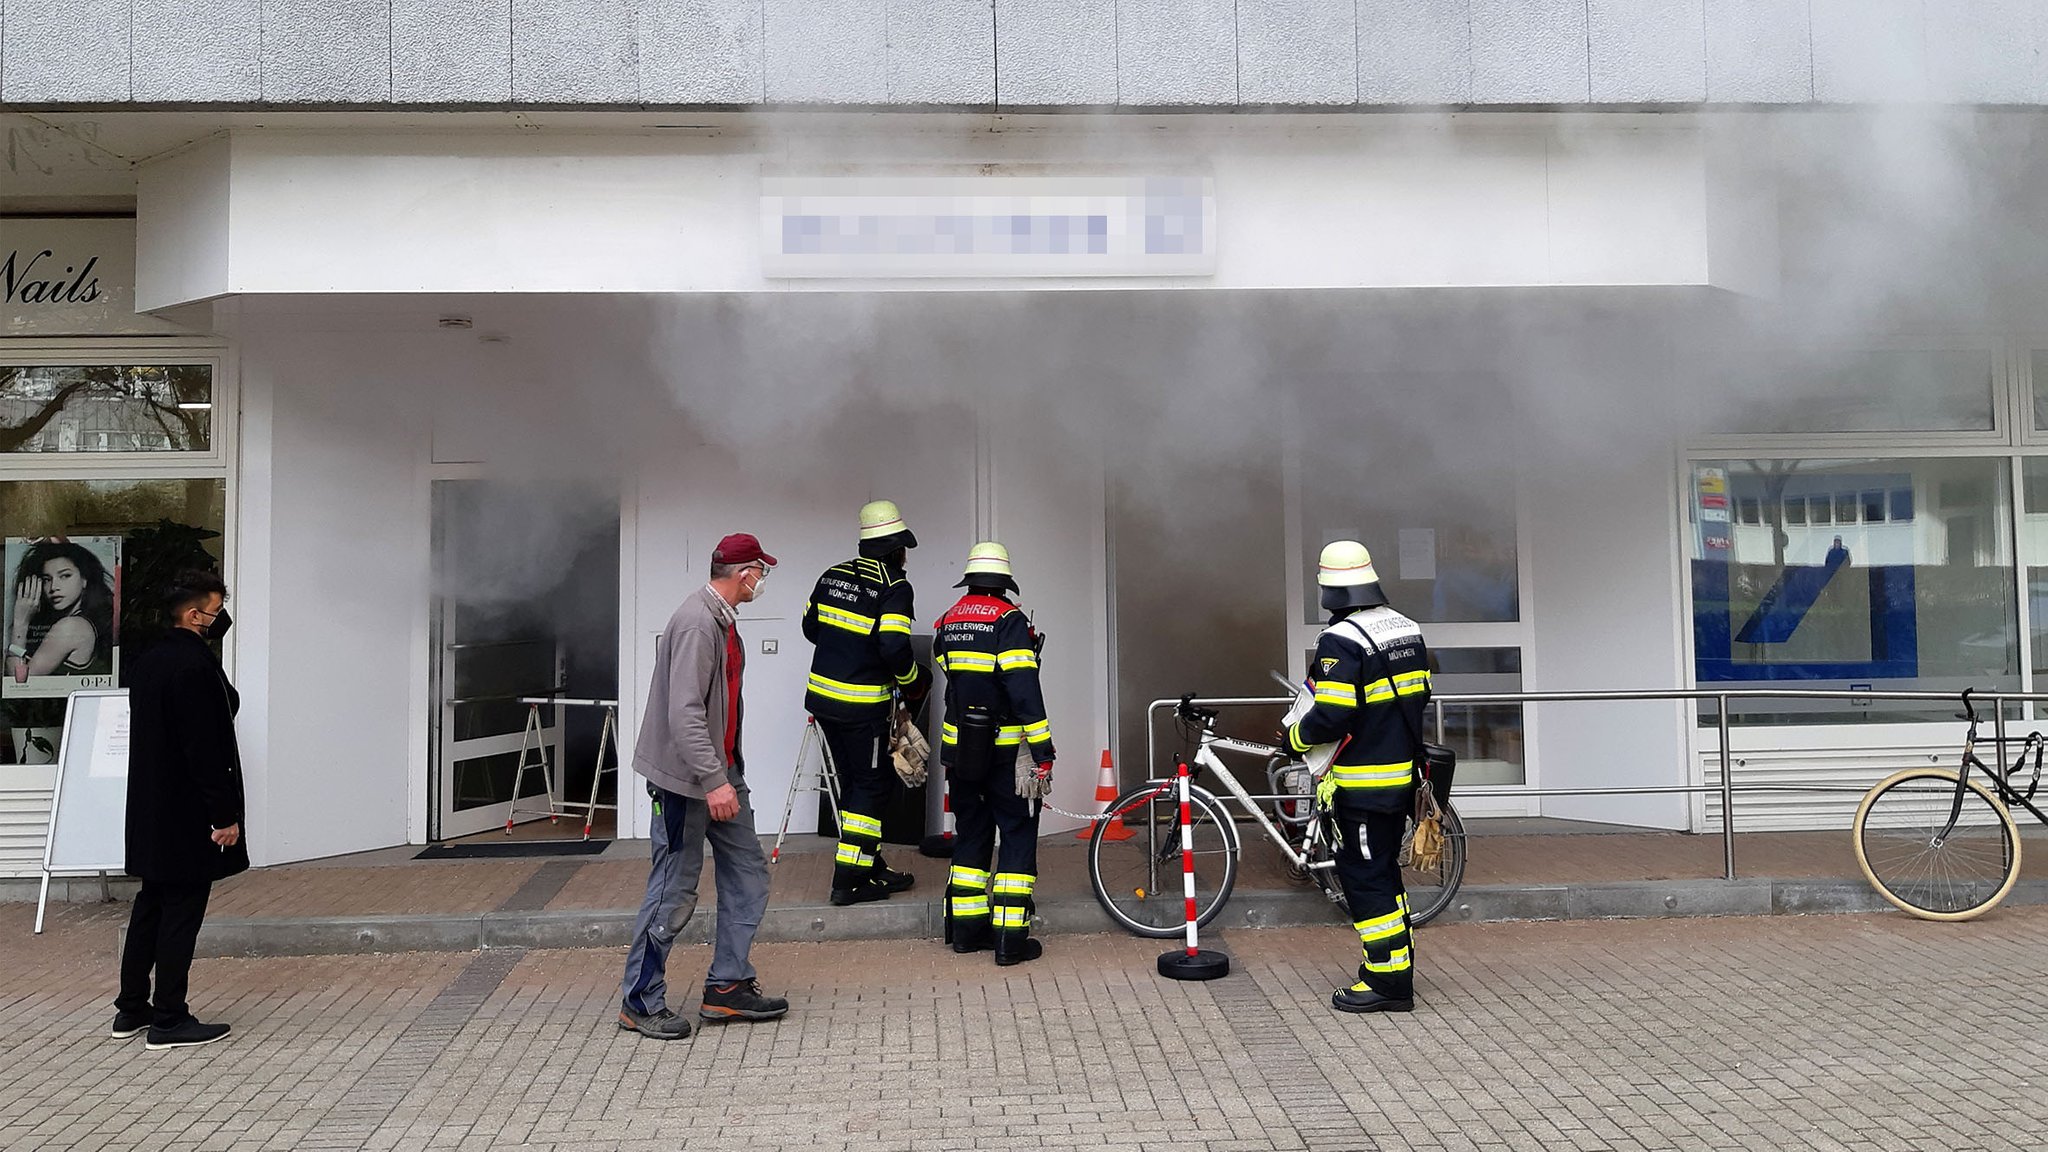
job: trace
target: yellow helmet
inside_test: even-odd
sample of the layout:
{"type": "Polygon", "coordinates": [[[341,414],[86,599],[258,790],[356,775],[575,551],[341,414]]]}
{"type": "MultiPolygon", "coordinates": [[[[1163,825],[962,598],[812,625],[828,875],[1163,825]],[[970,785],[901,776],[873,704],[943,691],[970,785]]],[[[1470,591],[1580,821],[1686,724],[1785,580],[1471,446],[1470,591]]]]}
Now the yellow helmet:
{"type": "Polygon", "coordinates": [[[1320,554],[1317,581],[1326,591],[1322,594],[1323,608],[1334,611],[1349,607],[1370,607],[1387,604],[1369,550],[1358,541],[1340,540],[1326,545],[1320,554]]]}
{"type": "Polygon", "coordinates": [[[917,548],[917,540],[906,524],[896,504],[885,499],[864,503],[859,512],[859,535],[862,556],[885,556],[899,548],[917,548]]]}
{"type": "Polygon", "coordinates": [[[1017,590],[1007,549],[998,542],[987,541],[975,544],[970,550],[962,578],[954,587],[983,586],[1005,587],[1013,591],[1017,590]]]}

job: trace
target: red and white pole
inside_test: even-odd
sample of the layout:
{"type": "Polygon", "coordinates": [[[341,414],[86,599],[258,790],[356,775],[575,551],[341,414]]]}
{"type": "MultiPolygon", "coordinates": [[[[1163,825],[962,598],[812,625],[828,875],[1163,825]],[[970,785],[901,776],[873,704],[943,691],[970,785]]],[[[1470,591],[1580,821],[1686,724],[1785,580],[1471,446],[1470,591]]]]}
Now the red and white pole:
{"type": "Polygon", "coordinates": [[[1184,759],[1177,764],[1177,782],[1185,907],[1185,946],[1183,950],[1167,952],[1159,957],[1158,970],[1162,976],[1179,980],[1206,980],[1228,975],[1230,959],[1225,953],[1201,950],[1197,941],[1200,912],[1197,900],[1194,857],[1190,770],[1184,759]]]}

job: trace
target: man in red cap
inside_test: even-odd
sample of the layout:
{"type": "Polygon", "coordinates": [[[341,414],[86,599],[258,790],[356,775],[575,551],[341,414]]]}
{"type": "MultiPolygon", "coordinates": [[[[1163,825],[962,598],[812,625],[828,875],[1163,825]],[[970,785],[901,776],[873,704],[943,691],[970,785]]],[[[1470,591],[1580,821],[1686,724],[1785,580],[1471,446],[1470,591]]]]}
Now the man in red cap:
{"type": "Polygon", "coordinates": [[[726,535],[712,552],[709,581],[678,608],[664,631],[634,758],[634,770],[645,779],[653,804],[651,875],[628,953],[618,1027],[663,1041],[688,1037],[692,1026],[666,1005],[665,966],[673,941],[694,912],[705,841],[711,842],[718,907],[715,948],[698,1015],[709,1022],[772,1020],[788,1012],[787,1000],[763,995],[748,953],[768,900],[768,868],[756,832],[741,752],[743,650],[737,628],[737,607],[757,598],[775,562],[753,535],[726,535]]]}

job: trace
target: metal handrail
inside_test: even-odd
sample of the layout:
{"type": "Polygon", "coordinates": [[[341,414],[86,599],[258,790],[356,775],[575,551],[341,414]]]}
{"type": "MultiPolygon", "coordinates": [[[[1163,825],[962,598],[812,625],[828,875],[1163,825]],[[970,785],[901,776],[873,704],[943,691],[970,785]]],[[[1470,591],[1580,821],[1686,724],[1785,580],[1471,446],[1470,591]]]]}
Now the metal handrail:
{"type": "MultiPolygon", "coordinates": [[[[1619,788],[1549,789],[1508,786],[1482,787],[1462,791],[1463,795],[1502,796],[1694,794],[1720,793],[1725,881],[1735,881],[1734,822],[1731,736],[1728,703],[1743,700],[1808,700],[1961,702],[1961,693],[1906,690],[1767,689],[1662,689],[1621,691],[1478,693],[1432,695],[1430,704],[1440,708],[1447,705],[1657,701],[1716,703],[1720,784],[1619,788]]],[[[1972,692],[1973,701],[1988,701],[2000,776],[2007,772],[2005,707],[2007,703],[2048,702],[2048,693],[1990,691],[1972,692]]],[[[1290,706],[1295,700],[1291,697],[1194,697],[1187,702],[1201,707],[1290,706]]],[[[1156,718],[1160,709],[1179,707],[1181,699],[1157,699],[1147,707],[1146,764],[1149,775],[1157,761],[1156,718]]],[[[1844,786],[1744,784],[1741,791],[1868,791],[1844,786]]]]}

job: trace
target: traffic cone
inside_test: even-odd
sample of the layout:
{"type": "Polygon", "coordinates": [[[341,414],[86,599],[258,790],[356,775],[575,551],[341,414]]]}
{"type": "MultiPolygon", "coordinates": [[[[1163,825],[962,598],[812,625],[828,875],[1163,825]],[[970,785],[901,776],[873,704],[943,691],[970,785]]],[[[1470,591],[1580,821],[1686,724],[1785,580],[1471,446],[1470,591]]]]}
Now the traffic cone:
{"type": "MultiPolygon", "coordinates": [[[[1118,796],[1116,779],[1111,752],[1106,748],[1102,754],[1095,799],[1105,813],[1118,796]]],[[[1112,841],[1124,841],[1136,834],[1125,825],[1120,816],[1109,822],[1104,832],[1104,839],[1112,841]]],[[[1088,840],[1093,835],[1093,823],[1078,829],[1076,839],[1088,840]]]]}
{"type": "Polygon", "coordinates": [[[939,834],[925,836],[920,843],[919,850],[921,855],[934,858],[951,858],[955,833],[955,823],[950,804],[950,789],[942,778],[942,830],[939,834]]]}

